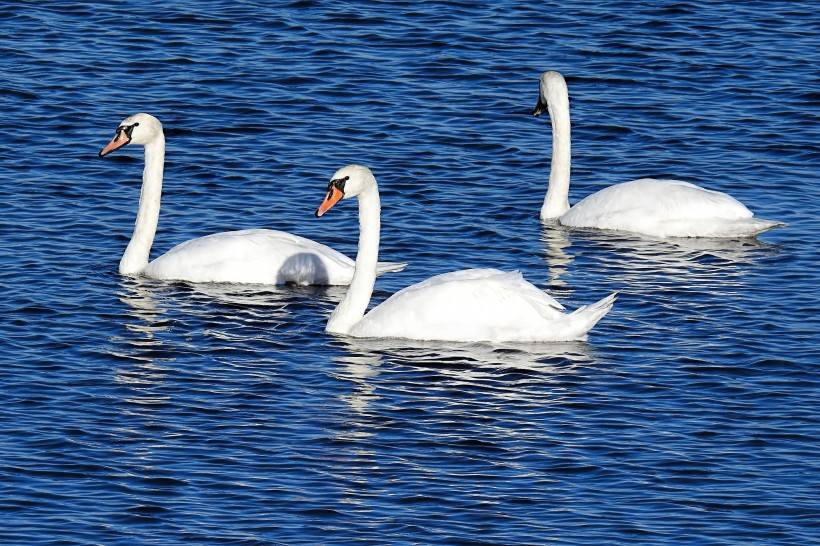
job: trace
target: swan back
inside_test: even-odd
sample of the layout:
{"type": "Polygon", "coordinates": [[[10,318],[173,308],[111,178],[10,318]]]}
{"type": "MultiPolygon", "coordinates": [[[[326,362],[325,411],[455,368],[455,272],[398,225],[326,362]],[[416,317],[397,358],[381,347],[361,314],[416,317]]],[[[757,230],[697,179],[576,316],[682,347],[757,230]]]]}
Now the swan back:
{"type": "Polygon", "coordinates": [[[261,229],[251,229],[217,233],[183,242],[151,262],[145,270],[145,274],[150,277],[173,280],[186,280],[190,282],[227,282],[269,284],[347,284],[352,276],[353,264],[352,260],[331,248],[306,238],[280,231],[261,229]]]}
{"type": "Polygon", "coordinates": [[[573,227],[589,227],[627,231],[663,237],[716,237],[753,235],[759,223],[769,221],[753,219],[751,211],[741,203],[727,194],[677,180],[662,180],[645,178],[610,186],[588,196],[575,205],[560,218],[562,224],[573,227]]]}
{"type": "Polygon", "coordinates": [[[350,334],[359,337],[394,337],[427,340],[480,341],[545,341],[577,339],[576,332],[570,332],[570,315],[561,312],[564,308],[559,302],[524,279],[519,271],[505,272],[494,269],[469,269],[439,275],[401,290],[372,310],[350,330],[350,334]]]}

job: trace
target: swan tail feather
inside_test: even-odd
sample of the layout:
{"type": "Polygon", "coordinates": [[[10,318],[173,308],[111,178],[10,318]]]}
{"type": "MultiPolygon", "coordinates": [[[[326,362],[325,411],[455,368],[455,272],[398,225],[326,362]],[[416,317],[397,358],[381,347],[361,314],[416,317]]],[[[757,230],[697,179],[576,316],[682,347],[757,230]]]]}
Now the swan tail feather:
{"type": "Polygon", "coordinates": [[[577,325],[579,329],[578,334],[581,339],[585,339],[587,332],[593,328],[610,310],[617,298],[617,292],[611,294],[592,304],[580,307],[569,315],[577,325]]]}
{"type": "Polygon", "coordinates": [[[717,224],[714,233],[706,233],[706,236],[731,237],[752,237],[777,227],[785,226],[786,224],[782,222],[770,220],[755,217],[751,217],[717,224]]]}
{"type": "Polygon", "coordinates": [[[377,275],[380,275],[384,273],[399,272],[405,269],[408,264],[407,262],[377,262],[377,275]]]}
{"type": "Polygon", "coordinates": [[[783,222],[764,219],[758,218],[753,218],[749,220],[753,220],[757,226],[758,230],[756,233],[762,233],[771,229],[778,227],[784,227],[788,225],[787,223],[783,222]]]}

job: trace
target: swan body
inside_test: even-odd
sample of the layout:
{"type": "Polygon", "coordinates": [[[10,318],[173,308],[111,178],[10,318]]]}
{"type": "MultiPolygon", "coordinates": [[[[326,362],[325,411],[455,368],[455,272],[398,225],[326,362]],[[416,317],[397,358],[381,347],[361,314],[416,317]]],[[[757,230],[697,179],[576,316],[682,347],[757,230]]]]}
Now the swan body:
{"type": "MultiPolygon", "coordinates": [[[[119,271],[122,275],[142,275],[157,279],[202,282],[256,283],[262,284],[347,285],[352,280],[355,264],[350,258],[327,246],[308,239],[280,231],[261,229],[254,229],[213,234],[183,242],[149,263],[148,259],[158,222],[164,165],[165,141],[161,123],[152,115],[141,113],[126,118],[117,129],[114,138],[100,152],[100,158],[127,144],[142,144],[145,149],[145,166],[138,213],[133,235],[120,262],[119,271]]],[[[377,266],[377,274],[402,270],[407,264],[381,261],[377,266]]]]}
{"type": "Polygon", "coordinates": [[[594,306],[569,314],[563,313],[564,307],[552,297],[525,280],[519,271],[505,272],[494,269],[469,269],[442,274],[405,288],[390,297],[365,315],[348,333],[355,337],[375,337],[408,338],[424,340],[446,339],[452,341],[512,341],[517,342],[585,340],[588,330],[610,309],[615,296],[609,296],[594,306]]]}
{"type": "Polygon", "coordinates": [[[547,109],[552,123],[553,145],[549,183],[541,213],[541,220],[556,220],[565,226],[627,231],[660,237],[751,237],[785,223],[755,218],[750,210],[734,198],[724,193],[706,189],[688,182],[644,178],[611,186],[590,195],[570,208],[568,201],[571,156],[569,100],[565,79],[559,72],[549,71],[541,75],[539,99],[532,113],[537,116],[547,109]]]}
{"type": "Polygon", "coordinates": [[[585,340],[588,332],[611,308],[615,299],[615,294],[570,313],[565,313],[562,304],[524,279],[518,271],[504,272],[494,269],[469,269],[442,274],[402,289],[365,314],[375,283],[374,265],[378,254],[380,222],[380,205],[376,179],[367,167],[351,165],[338,170],[331,180],[325,200],[316,213],[320,217],[342,198],[359,197],[360,236],[355,273],[347,293],[329,319],[326,331],[355,337],[398,338],[425,340],[509,342],[541,342],[585,340]]]}
{"type": "MultiPolygon", "coordinates": [[[[147,265],[143,272],[145,276],[160,279],[185,280],[189,282],[222,282],[268,284],[333,285],[348,285],[352,279],[354,268],[353,260],[332,248],[309,239],[285,232],[266,229],[251,229],[212,234],[187,241],[176,246],[147,265]]],[[[399,271],[404,268],[405,264],[380,263],[378,272],[399,271]]]]}

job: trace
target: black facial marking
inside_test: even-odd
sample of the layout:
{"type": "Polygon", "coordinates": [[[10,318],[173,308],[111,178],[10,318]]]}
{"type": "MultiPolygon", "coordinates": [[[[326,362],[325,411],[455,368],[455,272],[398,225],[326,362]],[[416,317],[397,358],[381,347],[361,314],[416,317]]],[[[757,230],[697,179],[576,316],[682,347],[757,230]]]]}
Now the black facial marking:
{"type": "Polygon", "coordinates": [[[331,192],[333,188],[337,189],[344,195],[345,182],[349,179],[349,175],[339,179],[334,179],[329,182],[327,190],[329,192],[331,192]]]}
{"type": "Polygon", "coordinates": [[[139,123],[138,122],[128,126],[120,126],[117,130],[118,134],[120,131],[124,132],[130,143],[132,133],[134,128],[135,127],[139,125],[139,123]]]}
{"type": "Polygon", "coordinates": [[[547,109],[547,105],[542,101],[540,97],[539,98],[536,105],[532,111],[532,115],[536,117],[537,117],[547,109]]]}

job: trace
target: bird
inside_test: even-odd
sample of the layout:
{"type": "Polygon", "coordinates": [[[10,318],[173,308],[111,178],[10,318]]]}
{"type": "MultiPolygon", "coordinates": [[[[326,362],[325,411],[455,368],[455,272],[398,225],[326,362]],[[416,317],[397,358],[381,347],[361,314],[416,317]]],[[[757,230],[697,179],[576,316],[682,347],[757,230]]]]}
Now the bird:
{"type": "Polygon", "coordinates": [[[661,238],[674,237],[698,237],[735,238],[752,237],[767,230],[786,225],[782,222],[756,218],[748,208],[728,194],[703,188],[685,181],[643,178],[609,186],[586,197],[571,207],[568,200],[571,152],[569,99],[567,85],[563,76],[558,71],[548,71],[541,74],[539,98],[532,113],[536,117],[548,110],[552,128],[552,154],[548,188],[540,214],[542,221],[556,221],[563,226],[627,231],[661,238]]]}
{"type": "MultiPolygon", "coordinates": [[[[185,241],[149,263],[149,256],[158,224],[164,167],[165,139],[162,125],[156,117],[146,113],[138,113],[123,120],[116,129],[114,137],[98,154],[103,157],[118,149],[130,144],[144,146],[145,164],[138,212],[132,237],[119,263],[119,274],[126,276],[145,276],[150,278],[198,283],[213,282],[236,283],[320,285],[346,285],[352,280],[355,263],[347,256],[323,244],[291,233],[267,229],[250,229],[217,233],[185,241]]],[[[400,271],[408,264],[395,262],[380,262],[377,267],[378,274],[400,271]]]]}
{"type": "Polygon", "coordinates": [[[354,276],[344,297],[332,313],[326,325],[326,331],[333,334],[367,338],[390,338],[474,342],[549,342],[586,340],[588,331],[611,309],[617,294],[612,294],[591,305],[566,313],[563,306],[551,296],[525,280],[519,271],[503,271],[496,269],[467,269],[441,274],[402,289],[366,313],[375,284],[380,234],[380,199],[376,178],[369,168],[359,165],[348,165],[335,172],[328,185],[325,199],[315,213],[319,218],[342,199],[358,197],[360,231],[354,276]]]}

